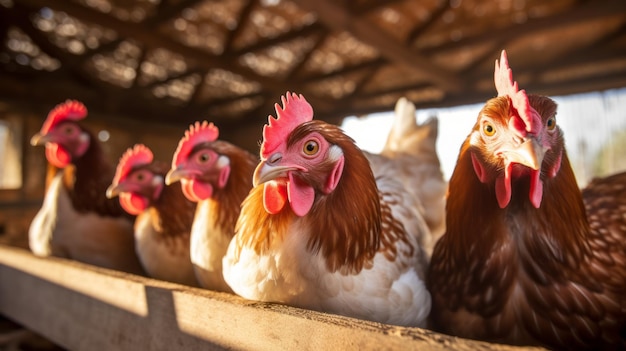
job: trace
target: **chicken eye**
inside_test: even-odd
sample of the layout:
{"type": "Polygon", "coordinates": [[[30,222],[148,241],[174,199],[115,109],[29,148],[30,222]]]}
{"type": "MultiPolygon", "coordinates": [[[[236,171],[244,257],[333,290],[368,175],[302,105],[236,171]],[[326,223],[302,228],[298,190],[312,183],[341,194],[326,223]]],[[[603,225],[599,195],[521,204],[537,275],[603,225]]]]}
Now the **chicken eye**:
{"type": "Polygon", "coordinates": [[[496,129],[495,128],[492,124],[488,123],[485,123],[483,126],[483,132],[488,136],[492,136],[496,133],[496,129]]]}
{"type": "Polygon", "coordinates": [[[555,129],[556,127],[556,121],[555,117],[550,117],[546,122],[546,126],[549,131],[551,131],[555,129]]]}
{"type": "Polygon", "coordinates": [[[305,154],[311,156],[311,155],[315,155],[319,150],[319,144],[314,140],[309,140],[304,144],[303,151],[305,154]]]}
{"type": "Polygon", "coordinates": [[[134,174],[135,181],[142,182],[147,178],[148,178],[147,172],[144,170],[140,171],[138,171],[138,172],[134,174]]]}
{"type": "Polygon", "coordinates": [[[198,157],[199,162],[201,163],[205,163],[209,161],[210,159],[210,155],[207,153],[201,153],[198,157]]]}

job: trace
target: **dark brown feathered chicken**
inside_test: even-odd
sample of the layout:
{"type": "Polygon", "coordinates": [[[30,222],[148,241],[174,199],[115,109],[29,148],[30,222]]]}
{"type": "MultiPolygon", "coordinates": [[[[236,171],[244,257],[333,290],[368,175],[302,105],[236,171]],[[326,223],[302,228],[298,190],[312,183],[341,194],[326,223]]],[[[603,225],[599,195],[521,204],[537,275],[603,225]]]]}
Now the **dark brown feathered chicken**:
{"type": "Polygon", "coordinates": [[[103,267],[139,274],[143,274],[143,270],[136,255],[133,234],[133,217],[129,215],[121,208],[119,201],[106,199],[105,192],[113,177],[114,167],[105,156],[99,142],[90,131],[80,125],[79,121],[87,116],[87,110],[81,102],[68,100],[54,108],[49,114],[40,132],[31,139],[32,145],[45,145],[47,158],[51,168],[50,177],[47,181],[46,193],[42,207],[31,223],[29,231],[29,245],[33,253],[42,256],[59,256],[103,267]]]}
{"type": "Polygon", "coordinates": [[[111,198],[119,196],[120,205],[130,214],[137,215],[134,226],[134,231],[137,253],[142,264],[149,276],[159,279],[194,286],[198,286],[190,258],[190,235],[195,209],[195,203],[187,200],[179,187],[168,186],[164,183],[166,174],[169,170],[169,164],[154,160],[152,151],[143,144],[138,144],[126,151],[120,159],[113,182],[107,190],[107,197],[111,198]]]}
{"type": "Polygon", "coordinates": [[[517,90],[504,51],[499,65],[496,61],[496,84],[499,96],[488,101],[480,113],[476,124],[462,146],[455,170],[450,180],[447,207],[446,233],[436,245],[429,270],[428,284],[433,296],[432,322],[435,329],[458,336],[512,344],[539,345],[557,349],[625,349],[626,323],[626,173],[595,181],[581,194],[564,148],[563,134],[556,122],[556,104],[548,97],[532,95],[517,90]]]}

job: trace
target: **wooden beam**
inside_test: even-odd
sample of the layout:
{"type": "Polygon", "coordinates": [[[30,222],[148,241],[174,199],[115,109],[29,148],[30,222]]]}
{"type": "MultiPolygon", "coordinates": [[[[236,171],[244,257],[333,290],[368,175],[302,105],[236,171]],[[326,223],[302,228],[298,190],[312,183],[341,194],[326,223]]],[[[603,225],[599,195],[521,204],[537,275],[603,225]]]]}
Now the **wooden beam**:
{"type": "Polygon", "coordinates": [[[199,3],[205,0],[183,0],[173,4],[170,2],[165,1],[161,1],[158,6],[158,10],[157,13],[150,17],[145,19],[142,23],[152,28],[154,28],[159,25],[176,17],[178,17],[183,10],[193,7],[199,3]]]}
{"type": "Polygon", "coordinates": [[[221,293],[164,282],[91,266],[63,259],[35,257],[26,250],[0,245],[0,313],[49,339],[62,347],[73,350],[211,350],[229,349],[252,350],[336,350],[418,349],[427,351],[452,350],[497,350],[508,351],[537,349],[505,346],[456,338],[417,328],[404,328],[274,304],[248,301],[231,294],[221,293]]]}
{"type": "Polygon", "coordinates": [[[295,0],[301,6],[315,12],[323,23],[330,28],[337,31],[346,31],[362,42],[375,48],[381,55],[391,62],[400,65],[425,76],[432,82],[448,91],[456,91],[464,86],[458,76],[436,65],[429,59],[406,47],[393,37],[389,35],[366,19],[355,17],[344,8],[329,0],[295,0]]]}
{"type": "Polygon", "coordinates": [[[443,16],[444,13],[450,8],[450,4],[448,0],[440,0],[440,4],[430,13],[428,18],[422,23],[418,25],[412,29],[407,37],[407,45],[411,45],[428,29],[443,16]]]}
{"type": "Polygon", "coordinates": [[[253,9],[258,5],[258,0],[248,0],[248,3],[244,6],[239,15],[235,28],[229,31],[223,45],[224,49],[224,52],[228,52],[231,50],[233,43],[236,38],[241,32],[249,21],[250,14],[251,14],[253,9]]]}
{"type": "Polygon", "coordinates": [[[142,42],[146,47],[155,48],[164,48],[170,51],[175,52],[196,62],[199,67],[207,70],[218,67],[235,73],[264,85],[268,89],[285,92],[289,88],[285,83],[260,75],[245,67],[238,65],[232,57],[212,55],[204,50],[187,46],[175,40],[162,35],[155,35],[154,31],[138,23],[127,22],[73,2],[62,0],[21,0],[32,7],[47,7],[64,12],[85,22],[96,24],[114,30],[121,36],[132,38],[142,42]]]}
{"type": "Polygon", "coordinates": [[[291,30],[275,37],[246,46],[231,51],[230,54],[236,56],[251,52],[259,51],[299,38],[314,34],[324,30],[324,28],[318,21],[296,30],[291,30]]]}
{"type": "MultiPolygon", "coordinates": [[[[159,25],[176,17],[185,9],[194,6],[202,0],[184,0],[172,5],[168,2],[163,1],[159,3],[157,13],[150,17],[141,22],[143,25],[151,29],[156,29],[159,25]]],[[[84,61],[99,53],[106,52],[113,50],[126,39],[124,38],[119,38],[101,45],[94,49],[88,51],[80,57],[84,61]]]]}
{"type": "Polygon", "coordinates": [[[531,35],[536,35],[541,32],[606,17],[622,14],[626,12],[626,1],[620,0],[606,0],[602,1],[589,1],[579,6],[574,5],[571,10],[549,16],[529,20],[522,24],[513,24],[507,27],[494,30],[490,30],[479,35],[465,38],[458,41],[439,44],[435,47],[425,48],[421,51],[425,55],[430,55],[439,54],[468,46],[481,45],[486,43],[501,42],[510,42],[521,37],[531,35]]]}
{"type": "Polygon", "coordinates": [[[58,71],[71,75],[70,77],[83,84],[97,86],[97,82],[89,77],[84,71],[80,62],[80,57],[67,52],[52,43],[39,29],[35,27],[30,19],[29,9],[21,4],[17,3],[13,6],[12,16],[12,20],[32,41],[40,49],[46,54],[52,58],[56,59],[62,64],[58,71]]]}

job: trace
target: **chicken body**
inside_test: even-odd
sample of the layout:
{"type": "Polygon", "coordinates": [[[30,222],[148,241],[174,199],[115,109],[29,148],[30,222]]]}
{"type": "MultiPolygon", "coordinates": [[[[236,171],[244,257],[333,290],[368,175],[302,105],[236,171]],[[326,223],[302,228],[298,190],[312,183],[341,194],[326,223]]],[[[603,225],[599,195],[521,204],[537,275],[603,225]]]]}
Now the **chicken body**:
{"type": "Polygon", "coordinates": [[[538,345],[558,349],[625,349],[626,322],[626,173],[599,180],[581,195],[564,147],[562,130],[555,124],[556,104],[547,97],[530,95],[527,99],[535,118],[519,118],[522,106],[512,104],[511,93],[490,100],[480,113],[476,124],[462,146],[455,170],[450,180],[447,213],[446,233],[436,245],[429,270],[428,285],[433,295],[432,323],[435,329],[458,336],[521,345],[538,345]]]}
{"type": "Polygon", "coordinates": [[[422,124],[417,124],[415,106],[405,98],[400,98],[396,104],[394,121],[385,145],[381,153],[382,157],[376,154],[366,153],[375,174],[385,171],[393,175],[403,182],[406,191],[411,192],[419,201],[419,210],[429,228],[429,232],[421,237],[420,245],[430,257],[435,243],[445,231],[445,200],[447,188],[447,183],[443,176],[439,159],[436,149],[436,143],[438,135],[438,121],[436,117],[431,117],[422,124]]]}
{"type": "Polygon", "coordinates": [[[397,325],[423,326],[430,309],[430,296],[423,282],[426,258],[419,244],[420,237],[429,231],[419,211],[416,198],[407,192],[391,171],[374,175],[364,154],[338,127],[318,121],[311,121],[312,111],[304,99],[295,95],[283,99],[284,108],[277,119],[270,118],[270,127],[265,127],[261,161],[255,172],[255,187],[244,201],[234,236],[224,260],[224,277],[235,293],[249,299],[283,303],[295,306],[397,325]],[[273,127],[290,129],[272,133],[266,131],[273,127]],[[304,119],[303,123],[296,125],[292,119],[304,119]],[[284,139],[277,141],[271,139],[282,134],[284,139]],[[268,146],[271,141],[276,147],[268,146]]]}
{"type": "Polygon", "coordinates": [[[144,274],[134,252],[134,243],[132,239],[132,220],[123,216],[104,216],[94,212],[82,212],[75,208],[70,197],[70,191],[64,183],[64,172],[59,170],[50,183],[41,208],[31,223],[29,231],[29,246],[32,252],[39,256],[54,256],[72,259],[97,266],[140,274],[144,274]]]}
{"type": "Polygon", "coordinates": [[[169,168],[167,164],[153,160],[152,152],[146,147],[140,144],[128,150],[120,160],[116,175],[111,185],[107,190],[107,197],[112,198],[118,196],[122,207],[130,214],[137,215],[134,225],[134,232],[137,254],[147,274],[153,278],[193,286],[198,286],[190,259],[190,232],[196,204],[186,199],[178,187],[165,186],[164,179],[169,168]]]}
{"type": "Polygon", "coordinates": [[[34,136],[31,142],[35,145],[46,144],[46,157],[51,164],[52,176],[48,184],[42,207],[31,223],[29,230],[29,244],[33,253],[42,256],[55,256],[68,258],[103,267],[139,274],[145,274],[136,255],[132,232],[133,218],[125,213],[117,201],[108,200],[105,196],[105,191],[113,176],[113,167],[105,157],[100,145],[90,132],[80,126],[76,121],[86,115],[86,109],[78,102],[69,101],[52,110],[41,132],[34,136]]]}
{"type": "Polygon", "coordinates": [[[205,122],[192,125],[180,142],[173,159],[171,168],[166,179],[167,185],[180,180],[185,197],[197,203],[191,231],[190,253],[194,271],[200,286],[211,290],[232,292],[231,288],[225,283],[222,271],[222,260],[234,233],[235,221],[239,215],[241,203],[252,186],[252,174],[257,159],[248,152],[227,142],[217,139],[219,130],[213,125],[205,122]]]}

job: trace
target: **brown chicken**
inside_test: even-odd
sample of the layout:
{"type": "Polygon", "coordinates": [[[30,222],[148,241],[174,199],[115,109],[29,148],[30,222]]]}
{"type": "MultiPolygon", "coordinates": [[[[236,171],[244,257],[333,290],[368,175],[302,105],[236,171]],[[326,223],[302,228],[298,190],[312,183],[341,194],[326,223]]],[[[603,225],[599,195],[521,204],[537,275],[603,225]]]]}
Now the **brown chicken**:
{"type": "Polygon", "coordinates": [[[435,247],[428,276],[428,285],[433,296],[431,319],[434,328],[453,335],[496,342],[526,345],[538,345],[558,349],[625,349],[626,323],[626,173],[595,181],[581,193],[578,187],[564,147],[563,134],[555,120],[557,105],[546,96],[528,95],[514,83],[504,51],[500,63],[496,62],[495,80],[499,96],[488,101],[478,116],[477,122],[462,146],[455,170],[450,180],[447,203],[446,232],[435,247]]]}
{"type": "Polygon", "coordinates": [[[113,182],[109,187],[106,194],[108,198],[118,197],[121,205],[130,214],[137,215],[134,225],[134,230],[137,253],[142,264],[149,276],[159,279],[194,286],[198,285],[190,259],[190,233],[195,210],[195,203],[187,200],[179,187],[166,186],[164,182],[166,174],[169,170],[169,164],[154,160],[152,151],[143,144],[138,144],[126,151],[120,159],[113,182]]]}
{"type": "Polygon", "coordinates": [[[219,138],[219,129],[212,123],[205,121],[192,124],[182,138],[173,156],[171,168],[166,177],[166,183],[180,182],[182,191],[189,200],[198,203],[191,230],[191,260],[196,277],[200,286],[204,288],[220,291],[233,292],[224,280],[222,273],[222,260],[235,231],[235,223],[240,213],[241,203],[252,187],[252,177],[257,158],[249,152],[219,138]]]}
{"type": "Polygon", "coordinates": [[[416,196],[407,191],[393,164],[399,160],[386,158],[386,162],[375,162],[379,167],[371,168],[369,159],[339,127],[313,118],[313,108],[302,95],[288,93],[282,97],[282,108],[276,103],[276,118],[270,116],[264,128],[260,154],[261,160],[254,173],[254,187],[244,201],[235,229],[236,233],[223,260],[224,277],[235,293],[247,299],[283,303],[294,306],[403,326],[424,326],[430,307],[430,295],[425,288],[426,257],[419,243],[424,235],[430,234],[418,208],[416,196]]]}
{"type": "Polygon", "coordinates": [[[106,199],[105,192],[113,177],[115,167],[106,157],[99,142],[92,133],[78,122],[87,116],[87,109],[83,104],[77,101],[68,100],[54,108],[49,114],[40,131],[31,140],[32,145],[45,145],[47,159],[50,165],[50,170],[44,202],[40,210],[31,223],[29,231],[29,244],[33,253],[42,256],[55,256],[68,258],[95,265],[140,274],[145,274],[136,254],[133,236],[133,218],[124,211],[117,200],[106,199]]]}

